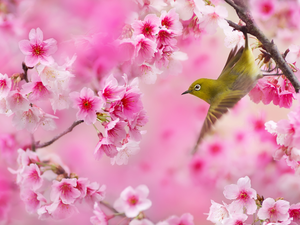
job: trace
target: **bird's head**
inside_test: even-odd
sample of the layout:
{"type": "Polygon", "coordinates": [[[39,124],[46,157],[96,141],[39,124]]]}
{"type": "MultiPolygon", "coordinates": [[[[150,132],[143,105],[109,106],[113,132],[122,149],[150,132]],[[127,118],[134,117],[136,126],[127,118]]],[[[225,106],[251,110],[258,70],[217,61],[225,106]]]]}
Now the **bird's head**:
{"type": "Polygon", "coordinates": [[[183,92],[182,95],[187,94],[191,94],[197,97],[202,99],[210,104],[211,97],[211,93],[210,88],[212,85],[212,83],[210,83],[214,80],[203,78],[201,78],[192,83],[187,91],[183,92]]]}

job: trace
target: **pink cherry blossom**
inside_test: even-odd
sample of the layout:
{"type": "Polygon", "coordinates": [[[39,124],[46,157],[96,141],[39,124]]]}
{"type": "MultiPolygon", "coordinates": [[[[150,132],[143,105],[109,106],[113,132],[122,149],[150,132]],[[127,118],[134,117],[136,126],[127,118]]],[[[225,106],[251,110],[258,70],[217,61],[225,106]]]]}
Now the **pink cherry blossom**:
{"type": "Polygon", "coordinates": [[[34,191],[38,189],[42,186],[43,180],[43,179],[41,176],[41,172],[37,164],[36,164],[33,163],[28,166],[25,167],[23,172],[22,175],[23,179],[22,180],[22,187],[25,187],[34,190],[34,191]]]}
{"type": "Polygon", "coordinates": [[[86,185],[87,190],[85,200],[86,201],[92,204],[92,205],[96,202],[98,202],[104,200],[106,192],[105,193],[106,187],[105,185],[101,185],[100,187],[100,184],[96,182],[93,182],[86,185]]]}
{"type": "MultiPolygon", "coordinates": [[[[201,12],[204,16],[199,19],[200,26],[205,28],[206,32],[210,33],[211,34],[216,32],[216,29],[218,26],[222,28],[228,27],[228,24],[225,19],[228,15],[228,13],[225,7],[219,5],[215,7],[211,6],[205,6],[201,12]]],[[[199,13],[195,12],[198,17],[200,17],[199,13]]]]}
{"type": "Polygon", "coordinates": [[[151,65],[147,63],[142,63],[144,64],[139,65],[138,69],[140,73],[141,80],[147,84],[153,84],[155,83],[157,79],[157,75],[162,73],[163,71],[160,70],[153,65],[151,65]]]}
{"type": "Polygon", "coordinates": [[[108,221],[109,217],[101,210],[97,202],[95,202],[94,207],[94,211],[93,209],[94,216],[93,216],[90,218],[90,222],[94,225],[108,225],[108,221]]]}
{"type": "Polygon", "coordinates": [[[127,217],[131,218],[135,217],[142,211],[146,210],[151,207],[152,203],[147,197],[149,193],[149,188],[145,185],[141,185],[134,189],[130,186],[121,192],[120,198],[116,200],[114,204],[114,208],[120,212],[124,212],[127,217]]]}
{"type": "Polygon", "coordinates": [[[256,103],[258,103],[261,101],[265,104],[269,104],[272,100],[274,105],[278,105],[281,107],[290,108],[292,103],[292,101],[295,97],[295,91],[288,80],[284,77],[284,78],[281,77],[278,79],[271,77],[264,79],[259,79],[256,85],[249,93],[250,99],[256,103]]]}
{"type": "Polygon", "coordinates": [[[194,225],[193,219],[194,220],[193,216],[189,213],[187,213],[183,214],[181,217],[173,216],[169,217],[166,221],[170,225],[178,225],[182,224],[187,225],[194,225]]]}
{"type": "Polygon", "coordinates": [[[64,202],[60,199],[58,199],[48,206],[46,208],[46,212],[50,214],[51,215],[53,219],[59,220],[64,219],[71,217],[74,213],[78,212],[77,208],[74,205],[70,204],[62,203],[64,202]]]}
{"type": "Polygon", "coordinates": [[[28,67],[32,67],[38,64],[39,63],[46,65],[50,65],[54,61],[51,55],[56,52],[57,48],[56,42],[53,38],[43,41],[43,33],[40,28],[36,28],[38,29],[31,29],[30,33],[29,34],[29,41],[27,40],[23,40],[19,42],[19,47],[23,54],[25,54],[25,63],[28,67]]]}
{"type": "Polygon", "coordinates": [[[148,116],[147,118],[146,112],[145,110],[141,110],[136,116],[129,124],[129,134],[131,138],[135,141],[141,141],[142,137],[141,132],[143,132],[138,129],[140,128],[144,126],[145,126],[148,121],[148,116]]]}
{"type": "Polygon", "coordinates": [[[237,181],[237,185],[233,184],[225,186],[224,191],[224,196],[228,199],[236,200],[234,201],[239,204],[240,204],[241,207],[245,207],[247,210],[247,214],[252,214],[256,211],[257,207],[255,201],[256,197],[257,198],[256,194],[257,195],[255,190],[251,188],[251,182],[248,176],[241,178],[237,181]]]}
{"type": "Polygon", "coordinates": [[[207,219],[213,223],[218,224],[222,224],[222,221],[227,218],[228,218],[230,214],[229,215],[229,210],[228,210],[226,205],[222,205],[211,200],[211,205],[207,219]]]}
{"type": "Polygon", "coordinates": [[[24,188],[26,189],[21,189],[20,197],[23,202],[25,203],[26,211],[32,214],[37,212],[41,205],[46,203],[47,202],[46,198],[40,193],[29,189],[24,188]]]}
{"type": "Polygon", "coordinates": [[[152,59],[153,56],[154,58],[154,54],[156,51],[157,44],[153,41],[150,39],[144,37],[144,35],[140,34],[142,35],[138,35],[135,39],[136,46],[135,51],[135,62],[139,64],[152,59]]]}
{"type": "Polygon", "coordinates": [[[158,17],[154,14],[148,14],[144,19],[143,21],[137,20],[132,24],[132,28],[134,29],[134,35],[138,36],[139,35],[141,34],[145,36],[144,37],[151,39],[155,39],[155,35],[158,33],[159,29],[160,22],[160,18],[158,17]]]}
{"type": "Polygon", "coordinates": [[[298,68],[300,68],[300,46],[292,44],[292,45],[289,46],[289,50],[290,50],[288,53],[286,57],[286,61],[291,64],[294,64],[295,62],[295,66],[298,68]]]}
{"type": "Polygon", "coordinates": [[[126,122],[122,121],[118,118],[115,120],[110,122],[105,125],[105,134],[108,139],[113,143],[117,143],[122,141],[125,137],[126,139],[126,132],[125,127],[127,124],[126,122]]]}
{"type": "Polygon", "coordinates": [[[12,110],[13,112],[20,111],[27,111],[29,108],[29,101],[25,98],[23,96],[20,92],[16,91],[12,91],[7,98],[7,100],[8,108],[12,110]]]}
{"type": "Polygon", "coordinates": [[[34,76],[32,76],[32,78],[31,82],[23,84],[21,93],[24,95],[28,94],[27,95],[28,98],[31,102],[45,100],[51,97],[51,93],[48,86],[47,88],[41,81],[40,77],[36,75],[34,76]]]}
{"type": "Polygon", "coordinates": [[[167,29],[171,31],[175,34],[177,35],[181,35],[182,33],[183,26],[179,20],[179,16],[176,12],[175,9],[170,9],[168,13],[165,11],[163,11],[162,10],[160,18],[162,27],[163,26],[167,29]]]}
{"type": "Polygon", "coordinates": [[[116,146],[117,143],[112,143],[107,137],[103,137],[102,133],[99,133],[98,135],[100,140],[99,141],[95,148],[94,153],[96,159],[100,159],[104,153],[109,157],[111,158],[117,155],[118,153],[116,146]]]}
{"type": "Polygon", "coordinates": [[[141,92],[136,88],[129,88],[131,89],[127,90],[124,96],[121,100],[117,102],[114,108],[114,112],[113,113],[118,117],[122,117],[120,118],[131,120],[135,118],[136,114],[140,112],[143,108],[143,106],[140,98],[141,96],[141,92]]]}
{"type": "Polygon", "coordinates": [[[74,203],[75,200],[80,197],[81,193],[76,187],[77,185],[77,179],[74,178],[68,179],[63,178],[61,181],[54,180],[52,186],[50,197],[52,201],[56,201],[56,203],[60,205],[62,204],[57,202],[61,200],[63,204],[70,204],[74,203]]]}
{"type": "Polygon", "coordinates": [[[271,198],[268,198],[263,201],[262,206],[258,211],[257,216],[260,218],[258,219],[264,220],[269,219],[270,221],[271,222],[284,221],[288,220],[289,216],[289,209],[290,205],[289,202],[288,202],[284,200],[279,200],[275,201],[275,200],[271,198]]]}
{"type": "Polygon", "coordinates": [[[101,110],[103,104],[102,100],[98,97],[95,97],[94,92],[89,88],[85,87],[79,92],[81,93],[75,92],[70,93],[70,97],[73,102],[73,107],[79,109],[78,113],[76,115],[78,120],[83,120],[89,125],[90,125],[96,122],[97,116],[96,117],[96,112],[101,110]]]}
{"type": "Polygon", "coordinates": [[[126,90],[124,86],[119,86],[117,81],[112,74],[106,79],[105,84],[103,90],[98,92],[98,95],[104,99],[106,101],[112,102],[115,101],[122,99],[126,90]]]}
{"type": "Polygon", "coordinates": [[[245,221],[247,220],[248,216],[244,214],[236,214],[232,216],[234,217],[232,218],[228,218],[224,219],[224,223],[222,224],[227,225],[248,225],[250,224],[246,224],[245,221]]]}
{"type": "Polygon", "coordinates": [[[140,149],[139,144],[139,142],[136,142],[132,140],[128,140],[126,144],[125,142],[120,148],[117,148],[118,152],[116,156],[112,158],[111,159],[111,163],[113,166],[116,162],[117,165],[126,165],[128,164],[128,160],[130,156],[137,154],[137,153],[140,149]]]}
{"type": "Polygon", "coordinates": [[[77,183],[76,187],[81,193],[80,197],[79,198],[81,199],[85,197],[86,197],[87,191],[87,186],[89,183],[89,182],[88,178],[83,178],[81,177],[77,179],[77,183]]]}
{"type": "Polygon", "coordinates": [[[194,0],[177,0],[175,4],[175,7],[176,11],[179,15],[182,20],[190,20],[193,15],[194,11],[196,7],[196,4],[194,0]]]}
{"type": "Polygon", "coordinates": [[[9,93],[10,89],[11,91],[12,82],[10,78],[8,78],[7,74],[4,74],[4,75],[0,73],[0,98],[6,98],[9,93]]]}
{"type": "Polygon", "coordinates": [[[35,132],[39,124],[40,120],[40,112],[36,107],[32,107],[26,111],[19,111],[15,112],[14,116],[12,120],[13,125],[18,129],[26,129],[30,132],[32,133],[35,132]]]}
{"type": "Polygon", "coordinates": [[[164,47],[165,45],[174,46],[177,44],[176,35],[174,32],[163,27],[158,33],[156,41],[157,41],[157,45],[160,49],[161,48],[163,44],[164,47]]]}
{"type": "Polygon", "coordinates": [[[300,224],[300,203],[296,203],[298,204],[292,204],[289,209],[288,211],[289,213],[290,218],[294,218],[293,219],[292,221],[298,224],[300,224]]]}

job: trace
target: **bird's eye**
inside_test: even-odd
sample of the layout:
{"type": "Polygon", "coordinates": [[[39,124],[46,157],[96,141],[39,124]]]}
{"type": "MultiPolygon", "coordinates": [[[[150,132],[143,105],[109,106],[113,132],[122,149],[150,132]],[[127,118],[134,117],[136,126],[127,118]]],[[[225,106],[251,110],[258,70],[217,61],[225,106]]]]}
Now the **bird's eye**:
{"type": "Polygon", "coordinates": [[[199,91],[201,88],[200,84],[196,84],[194,87],[194,90],[199,91]]]}

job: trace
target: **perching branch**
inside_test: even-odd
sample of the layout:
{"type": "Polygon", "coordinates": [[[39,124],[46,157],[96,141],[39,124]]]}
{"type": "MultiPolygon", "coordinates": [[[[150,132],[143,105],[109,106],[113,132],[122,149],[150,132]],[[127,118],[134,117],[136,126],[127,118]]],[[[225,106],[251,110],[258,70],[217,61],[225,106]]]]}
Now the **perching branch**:
{"type": "Polygon", "coordinates": [[[72,131],[74,127],[75,127],[81,123],[85,121],[82,120],[78,120],[80,121],[75,121],[69,128],[60,134],[56,136],[51,140],[47,142],[40,144],[38,141],[35,145],[35,149],[42,148],[43,148],[50,145],[63,136],[68,133],[72,131]]]}
{"type": "MultiPolygon", "coordinates": [[[[286,77],[288,78],[295,89],[295,91],[298,93],[300,89],[300,83],[289,66],[280,53],[277,48],[273,41],[269,41],[267,38],[258,27],[255,23],[253,18],[251,14],[247,9],[246,7],[242,7],[238,5],[232,0],[225,0],[226,4],[227,3],[235,9],[239,18],[246,24],[247,33],[248,33],[254,36],[261,42],[264,47],[264,49],[268,51],[268,52],[286,77]]],[[[231,27],[235,28],[237,30],[241,30],[242,28],[243,27],[231,21],[227,20],[227,21],[231,27]]]]}

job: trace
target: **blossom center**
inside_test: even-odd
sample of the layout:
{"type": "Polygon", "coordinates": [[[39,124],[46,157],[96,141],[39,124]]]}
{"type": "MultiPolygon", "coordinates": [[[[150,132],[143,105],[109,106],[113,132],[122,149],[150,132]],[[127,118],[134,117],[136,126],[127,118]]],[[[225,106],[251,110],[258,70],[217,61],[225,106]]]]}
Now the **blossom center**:
{"type": "Polygon", "coordinates": [[[45,51],[44,47],[38,44],[34,45],[32,45],[32,52],[34,56],[39,56],[44,54],[45,52],[45,51]]]}
{"type": "Polygon", "coordinates": [[[62,194],[66,193],[71,191],[71,188],[69,184],[63,184],[60,189],[61,189],[62,194]]]}
{"type": "Polygon", "coordinates": [[[271,5],[267,3],[263,5],[262,8],[262,12],[267,14],[271,12],[272,10],[272,5],[271,5]]]}
{"type": "Polygon", "coordinates": [[[93,106],[92,102],[88,99],[82,99],[81,103],[82,107],[82,109],[86,110],[87,111],[91,110],[93,106]]]}
{"type": "Polygon", "coordinates": [[[212,154],[217,154],[221,152],[221,146],[217,144],[215,144],[211,146],[210,150],[212,154]]]}
{"type": "Polygon", "coordinates": [[[171,20],[169,19],[171,18],[166,17],[161,21],[161,25],[164,26],[169,29],[173,24],[171,20]]]}
{"type": "Polygon", "coordinates": [[[132,206],[136,205],[137,204],[139,199],[135,196],[133,195],[134,196],[130,196],[127,201],[128,201],[128,203],[132,206]]]}
{"type": "Polygon", "coordinates": [[[0,86],[2,90],[7,84],[6,85],[6,80],[0,80],[0,86]]]}
{"type": "Polygon", "coordinates": [[[145,37],[147,37],[152,36],[153,28],[153,26],[149,23],[151,22],[146,22],[144,25],[142,33],[143,33],[145,37]]]}
{"type": "Polygon", "coordinates": [[[296,220],[300,220],[300,209],[293,209],[289,211],[290,217],[292,217],[294,221],[296,220]]]}
{"type": "Polygon", "coordinates": [[[234,225],[243,225],[243,222],[239,220],[235,222],[234,225]]]}
{"type": "Polygon", "coordinates": [[[249,199],[249,196],[247,192],[243,190],[243,191],[240,192],[238,199],[239,199],[245,202],[246,201],[249,199]]]}
{"type": "Polygon", "coordinates": [[[272,217],[273,216],[277,213],[277,209],[274,207],[276,206],[273,207],[268,209],[271,219],[272,217]]]}

